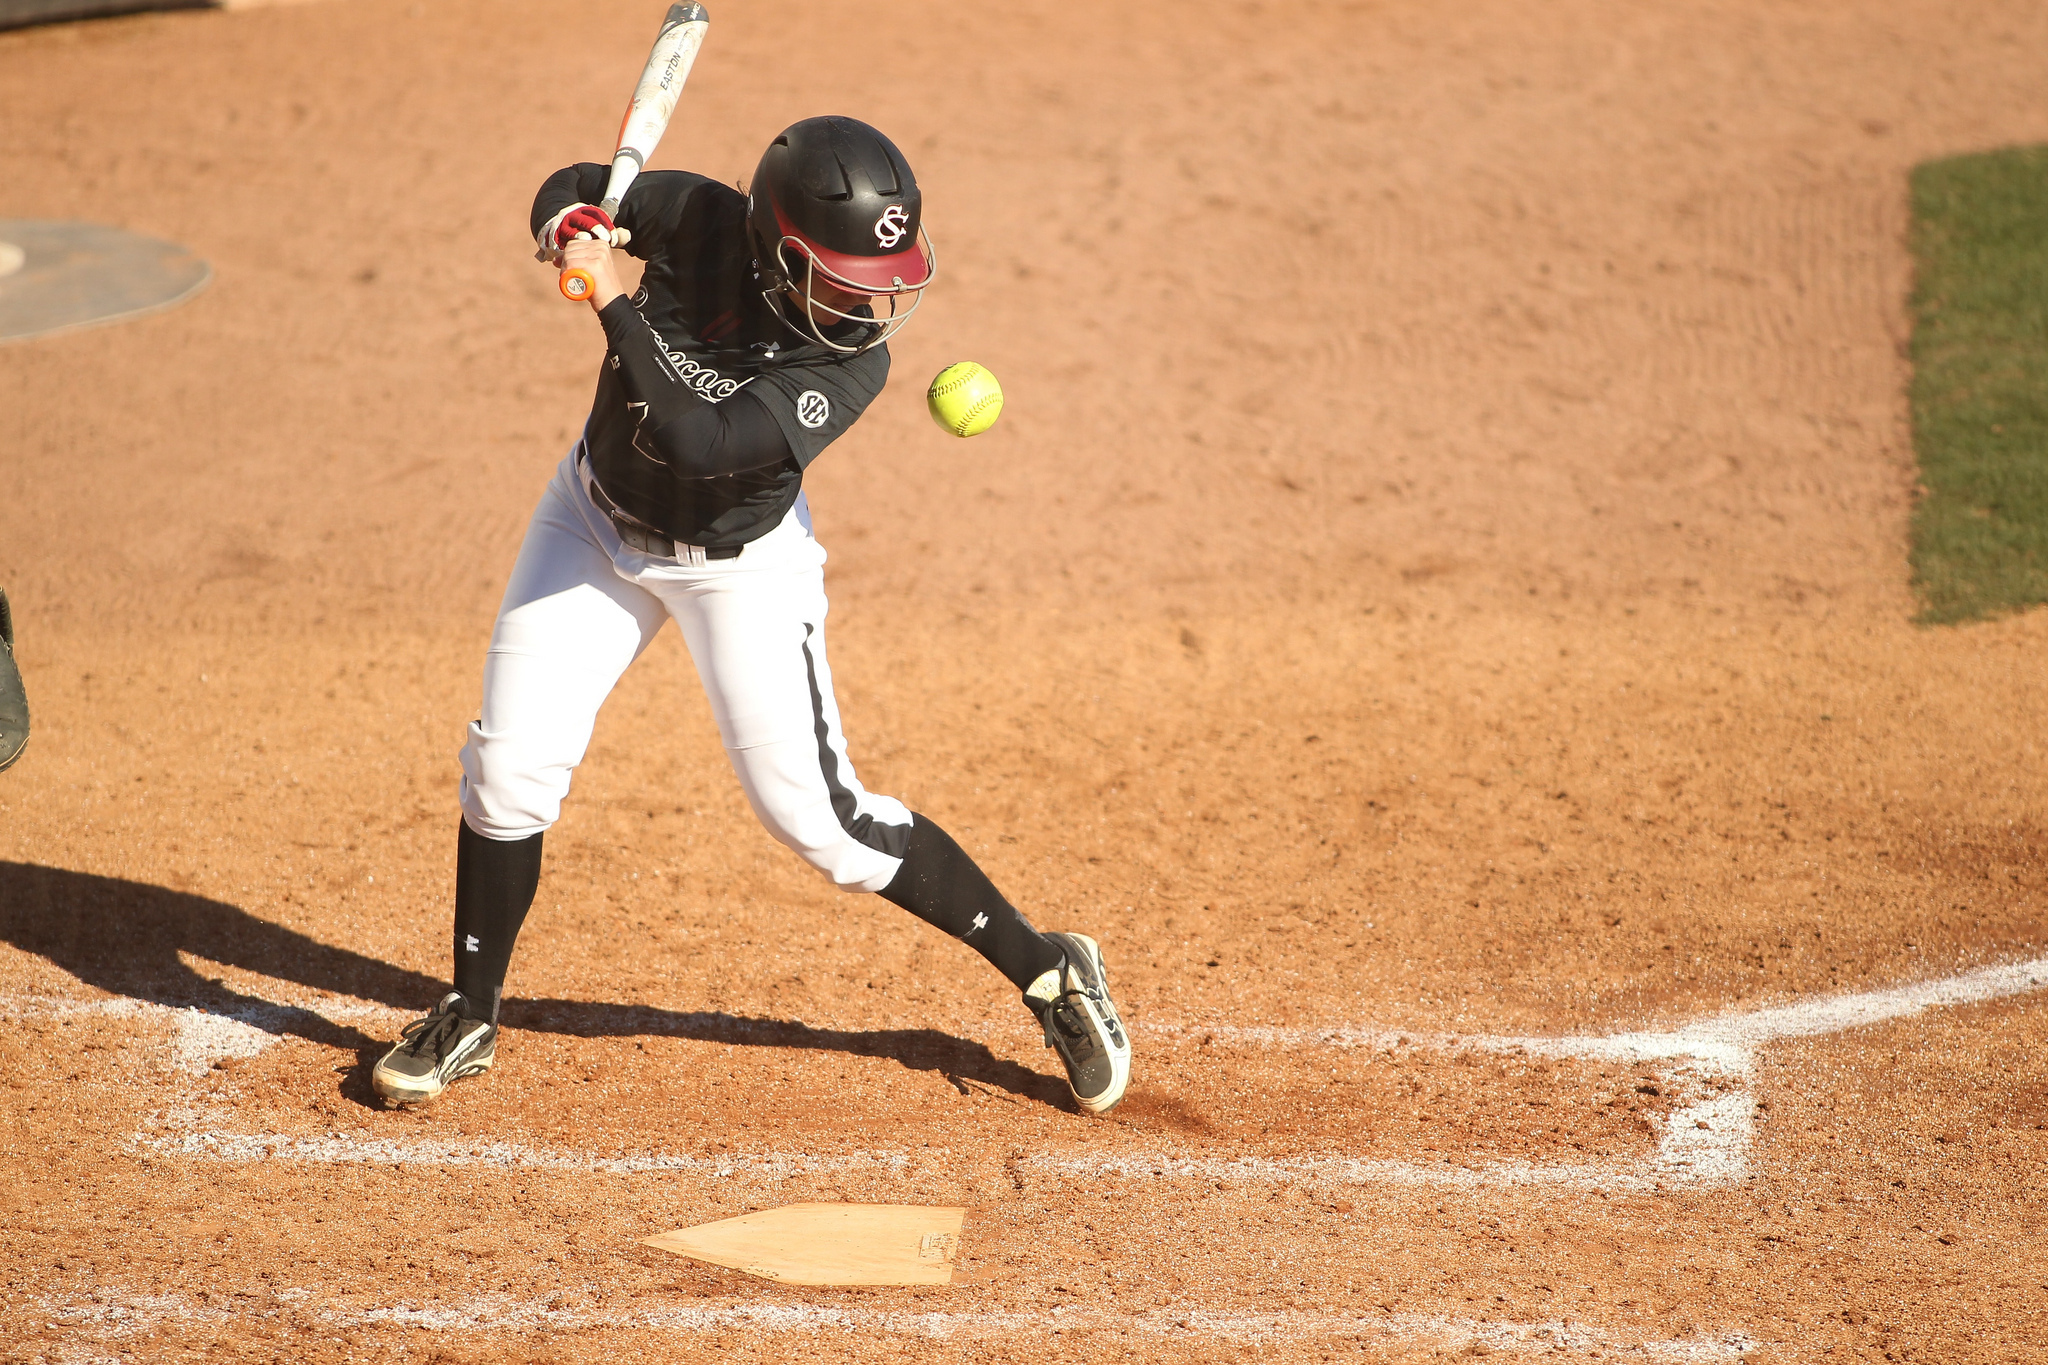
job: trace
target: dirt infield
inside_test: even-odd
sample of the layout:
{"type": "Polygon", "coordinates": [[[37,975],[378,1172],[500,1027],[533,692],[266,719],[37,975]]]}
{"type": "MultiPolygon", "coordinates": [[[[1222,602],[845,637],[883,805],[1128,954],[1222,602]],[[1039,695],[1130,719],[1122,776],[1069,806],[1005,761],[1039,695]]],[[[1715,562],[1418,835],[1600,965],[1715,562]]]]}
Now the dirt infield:
{"type": "Polygon", "coordinates": [[[1148,0],[1075,12],[726,0],[659,162],[740,178],[773,130],[829,109],[890,129],[920,171],[943,264],[937,295],[895,347],[897,383],[809,479],[835,610],[834,673],[863,778],[946,821],[1038,923],[1100,937],[1141,1053],[1130,1100],[1107,1122],[1074,1115],[1026,1016],[979,962],[877,898],[838,897],[753,824],[674,632],[631,672],[601,719],[513,970],[500,1069],[423,1114],[374,1107],[369,1062],[442,977],[460,746],[495,605],[527,512],[587,406],[600,333],[531,260],[524,207],[549,169],[601,154],[660,7],[340,0],[0,33],[1,216],[98,220],[192,246],[216,282],[176,313],[0,349],[0,558],[37,731],[0,786],[1,1358],[26,1360],[1407,1359],[1498,1353],[1673,1361],[2039,1361],[2047,1330],[2048,1006],[2042,614],[1935,632],[1908,625],[1905,173],[1925,157],[2048,137],[2038,4],[1250,4],[1216,17],[1148,0]],[[788,1201],[834,1198],[969,1204],[962,1285],[943,1291],[794,1290],[637,1248],[648,1233],[788,1201]],[[960,357],[988,364],[1010,395],[1001,425],[969,445],[934,431],[917,396],[926,376],[960,357]]]}

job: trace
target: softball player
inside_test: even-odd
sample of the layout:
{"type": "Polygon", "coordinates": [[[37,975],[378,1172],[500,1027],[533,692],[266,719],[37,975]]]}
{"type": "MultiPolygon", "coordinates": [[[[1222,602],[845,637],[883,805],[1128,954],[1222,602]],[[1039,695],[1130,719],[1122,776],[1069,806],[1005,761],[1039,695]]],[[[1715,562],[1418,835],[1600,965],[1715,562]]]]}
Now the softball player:
{"type": "Polygon", "coordinates": [[[555,821],[606,695],[670,617],[679,624],[747,800],[768,830],[843,889],[875,892],[981,952],[1021,993],[1064,1063],[1079,1106],[1106,1113],[1125,1093],[1131,1053],[1094,939],[1035,930],[937,823],[861,786],[848,754],[826,659],[823,562],[801,487],[804,471],[867,407],[887,380],[887,339],[909,318],[935,270],[916,181],[896,146],[856,119],[821,116],[792,125],[763,154],[748,196],[698,174],[654,171],[636,179],[613,220],[596,207],[608,168],[584,163],[551,175],[536,197],[531,224],[542,252],[560,266],[586,269],[608,347],[587,424],[541,498],[512,571],[485,662],[481,713],[463,746],[454,924],[454,987],[373,1068],[375,1090],[396,1103],[421,1104],[494,1063],[499,1005],[514,942],[537,890],[544,833],[555,821]],[[641,287],[628,298],[612,268],[615,244],[646,262],[641,287]]]}

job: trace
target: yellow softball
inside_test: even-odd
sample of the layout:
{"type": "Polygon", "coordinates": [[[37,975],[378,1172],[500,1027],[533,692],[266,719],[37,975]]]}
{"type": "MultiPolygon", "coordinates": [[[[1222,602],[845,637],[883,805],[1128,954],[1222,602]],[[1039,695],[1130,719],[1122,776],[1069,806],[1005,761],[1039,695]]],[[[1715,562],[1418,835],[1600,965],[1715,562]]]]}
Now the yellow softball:
{"type": "Polygon", "coordinates": [[[995,377],[980,365],[972,362],[960,362],[945,368],[935,377],[927,391],[928,408],[934,420],[941,428],[958,437],[970,437],[988,430],[997,420],[1003,405],[1002,390],[995,377]]]}

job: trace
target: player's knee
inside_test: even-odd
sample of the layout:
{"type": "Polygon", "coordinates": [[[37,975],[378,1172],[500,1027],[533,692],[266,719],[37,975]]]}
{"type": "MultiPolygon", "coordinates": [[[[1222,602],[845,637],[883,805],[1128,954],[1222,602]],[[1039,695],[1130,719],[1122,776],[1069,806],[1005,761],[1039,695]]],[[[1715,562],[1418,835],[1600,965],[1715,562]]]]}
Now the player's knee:
{"type": "Polygon", "coordinates": [[[827,848],[798,850],[810,864],[841,890],[874,893],[889,885],[901,866],[901,859],[867,846],[852,838],[844,838],[827,848]]]}
{"type": "Polygon", "coordinates": [[[842,890],[874,892],[889,884],[901,861],[860,839],[843,827],[828,805],[824,810],[770,809],[756,803],[756,812],[767,831],[842,890]]]}
{"type": "Polygon", "coordinates": [[[550,763],[514,740],[486,735],[473,723],[461,756],[460,806],[472,829],[488,838],[507,840],[524,838],[549,829],[557,819],[569,786],[570,772],[566,766],[550,763]]]}
{"type": "Polygon", "coordinates": [[[829,778],[814,735],[807,734],[746,746],[730,745],[728,752],[750,804],[763,826],[777,839],[842,889],[874,892],[887,885],[901,862],[885,850],[893,840],[884,827],[909,828],[911,815],[899,802],[863,791],[835,757],[829,778]]]}

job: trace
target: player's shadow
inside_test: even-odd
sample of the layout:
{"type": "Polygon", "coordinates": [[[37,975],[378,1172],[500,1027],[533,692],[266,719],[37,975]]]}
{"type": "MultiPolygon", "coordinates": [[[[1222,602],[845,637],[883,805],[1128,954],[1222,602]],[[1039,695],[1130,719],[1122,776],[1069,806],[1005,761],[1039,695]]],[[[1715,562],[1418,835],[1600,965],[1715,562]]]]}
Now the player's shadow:
{"type": "Polygon", "coordinates": [[[821,1028],[789,1020],[711,1012],[679,1012],[639,1006],[614,1006],[556,999],[507,999],[501,1011],[501,1022],[512,1028],[585,1037],[664,1036],[747,1046],[825,1051],[894,1060],[908,1069],[937,1072],[964,1095],[972,1082],[1061,1108],[1075,1107],[1066,1084],[994,1055],[986,1046],[935,1029],[915,1028],[858,1031],[821,1028]]]}
{"type": "MultiPolygon", "coordinates": [[[[0,940],[47,960],[91,987],[152,1004],[231,1016],[269,1032],[354,1051],[359,1059],[342,1087],[346,1097],[369,1104],[368,1070],[391,1042],[308,1010],[246,994],[202,972],[189,958],[407,1010],[420,1010],[448,988],[440,980],[308,937],[220,901],[155,885],[24,863],[0,861],[0,940]]],[[[938,1072],[964,1091],[968,1081],[1057,1107],[1071,1106],[1064,1084],[994,1054],[984,1045],[931,1029],[856,1031],[814,1028],[793,1021],[555,999],[506,1001],[501,1017],[508,1027],[584,1037],[663,1036],[756,1047],[808,1049],[895,1060],[909,1069],[938,1072]]]]}

